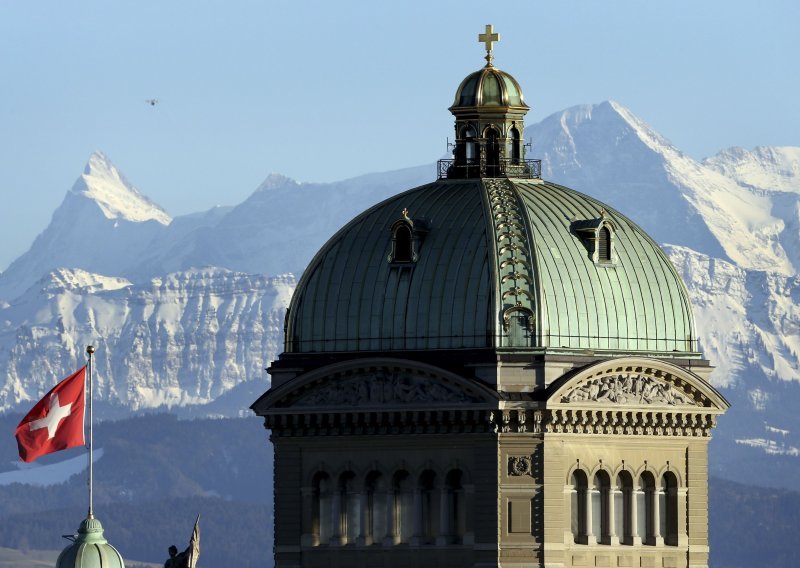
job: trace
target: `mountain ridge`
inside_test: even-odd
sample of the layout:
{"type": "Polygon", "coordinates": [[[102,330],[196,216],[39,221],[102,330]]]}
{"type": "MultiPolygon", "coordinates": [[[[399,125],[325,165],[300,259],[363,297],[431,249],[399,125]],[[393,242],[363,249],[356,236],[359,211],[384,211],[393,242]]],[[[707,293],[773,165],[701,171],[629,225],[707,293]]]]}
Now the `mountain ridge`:
{"type": "MultiPolygon", "coordinates": [[[[313,255],[335,231],[366,208],[401,191],[436,179],[434,164],[325,183],[302,183],[271,173],[241,204],[173,218],[167,226],[154,219],[137,222],[107,218],[97,205],[81,197],[82,208],[69,202],[31,246],[0,278],[0,410],[11,410],[35,399],[83,360],[83,348],[88,341],[98,343],[98,393],[103,403],[132,413],[162,407],[193,416],[247,413],[248,397],[269,385],[263,370],[282,348],[283,315],[296,279],[313,255]],[[72,230],[77,215],[84,231],[94,225],[99,229],[92,257],[87,260],[85,233],[72,230]]],[[[727,428],[712,445],[718,463],[742,464],[744,459],[791,460],[800,444],[800,421],[793,410],[800,402],[800,283],[797,269],[800,253],[800,147],[762,147],[752,150],[725,150],[704,161],[693,160],[618,102],[610,101],[594,105],[579,105],[553,114],[525,130],[535,140],[530,154],[542,158],[544,176],[606,202],[640,225],[667,251],[689,287],[703,350],[717,367],[710,380],[734,402],[727,428]]],[[[788,465],[775,474],[777,484],[788,483],[788,465]]]]}

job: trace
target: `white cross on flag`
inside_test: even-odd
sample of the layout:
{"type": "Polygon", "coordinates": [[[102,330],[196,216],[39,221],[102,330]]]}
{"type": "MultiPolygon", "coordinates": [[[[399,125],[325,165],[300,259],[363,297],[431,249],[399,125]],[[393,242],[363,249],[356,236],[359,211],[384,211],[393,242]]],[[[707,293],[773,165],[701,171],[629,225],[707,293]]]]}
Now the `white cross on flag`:
{"type": "Polygon", "coordinates": [[[60,382],[40,400],[22,420],[15,431],[20,457],[24,462],[31,462],[43,455],[84,444],[84,395],[86,367],[84,367],[60,382]]]}

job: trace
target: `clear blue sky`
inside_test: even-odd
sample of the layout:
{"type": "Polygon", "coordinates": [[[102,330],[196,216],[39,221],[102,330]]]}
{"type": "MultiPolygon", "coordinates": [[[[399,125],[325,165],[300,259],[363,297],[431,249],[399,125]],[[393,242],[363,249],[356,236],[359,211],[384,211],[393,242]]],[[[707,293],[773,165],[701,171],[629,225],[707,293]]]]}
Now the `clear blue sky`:
{"type": "Polygon", "coordinates": [[[330,181],[366,173],[432,162],[443,154],[453,121],[447,110],[460,79],[483,64],[483,52],[476,36],[488,22],[503,36],[495,51],[497,66],[512,73],[521,83],[530,107],[529,124],[570,105],[616,99],[692,156],[703,157],[729,146],[800,145],[799,83],[800,1],[762,1],[680,0],[669,2],[584,0],[532,1],[411,0],[407,1],[196,1],[19,1],[0,2],[0,270],[26,249],[46,224],[93,150],[103,150],[139,189],[175,215],[242,201],[271,172],[280,172],[302,181],[330,181]],[[154,108],[144,103],[147,98],[161,99],[154,108]]]}

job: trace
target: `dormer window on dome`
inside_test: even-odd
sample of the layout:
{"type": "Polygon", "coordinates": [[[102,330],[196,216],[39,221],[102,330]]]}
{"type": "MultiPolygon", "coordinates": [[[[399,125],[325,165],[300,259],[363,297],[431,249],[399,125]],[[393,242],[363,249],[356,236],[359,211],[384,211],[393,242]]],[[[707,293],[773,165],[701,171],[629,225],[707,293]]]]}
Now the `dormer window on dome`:
{"type": "Polygon", "coordinates": [[[408,209],[403,209],[401,217],[392,224],[390,228],[392,235],[391,248],[388,260],[391,264],[400,265],[410,265],[416,262],[419,258],[418,253],[422,238],[428,230],[428,223],[424,220],[410,218],[408,209]]]}
{"type": "Polygon", "coordinates": [[[525,160],[522,138],[524,127],[524,116],[530,108],[525,103],[521,88],[514,77],[496,68],[492,63],[492,45],[501,38],[490,25],[486,25],[486,33],[479,35],[479,41],[485,44],[487,64],[481,69],[469,75],[461,82],[450,110],[456,118],[455,129],[456,138],[453,147],[453,159],[439,160],[439,178],[465,179],[470,178],[510,178],[539,179],[541,175],[541,160],[525,160]]]}
{"type": "Polygon", "coordinates": [[[611,265],[615,264],[616,260],[614,252],[614,234],[616,227],[614,221],[608,218],[606,210],[602,208],[600,218],[584,220],[576,220],[572,222],[571,227],[572,231],[582,240],[593,262],[600,265],[611,265]]]}

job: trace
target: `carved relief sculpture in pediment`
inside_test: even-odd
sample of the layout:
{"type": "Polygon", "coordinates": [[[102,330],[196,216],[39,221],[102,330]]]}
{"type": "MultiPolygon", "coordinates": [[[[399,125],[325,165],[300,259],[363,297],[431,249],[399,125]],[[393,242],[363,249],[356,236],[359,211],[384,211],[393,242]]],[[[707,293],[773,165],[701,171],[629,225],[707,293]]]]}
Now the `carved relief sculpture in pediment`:
{"type": "Polygon", "coordinates": [[[691,396],[671,384],[659,380],[653,377],[631,373],[625,373],[592,378],[587,380],[566,393],[562,398],[561,402],[588,402],[606,404],[633,405],[701,406],[691,396]]]}
{"type": "Polygon", "coordinates": [[[304,407],[325,406],[373,406],[398,404],[465,403],[481,402],[480,398],[436,378],[415,375],[400,371],[379,370],[346,378],[333,378],[329,379],[295,401],[294,406],[304,407]]]}

